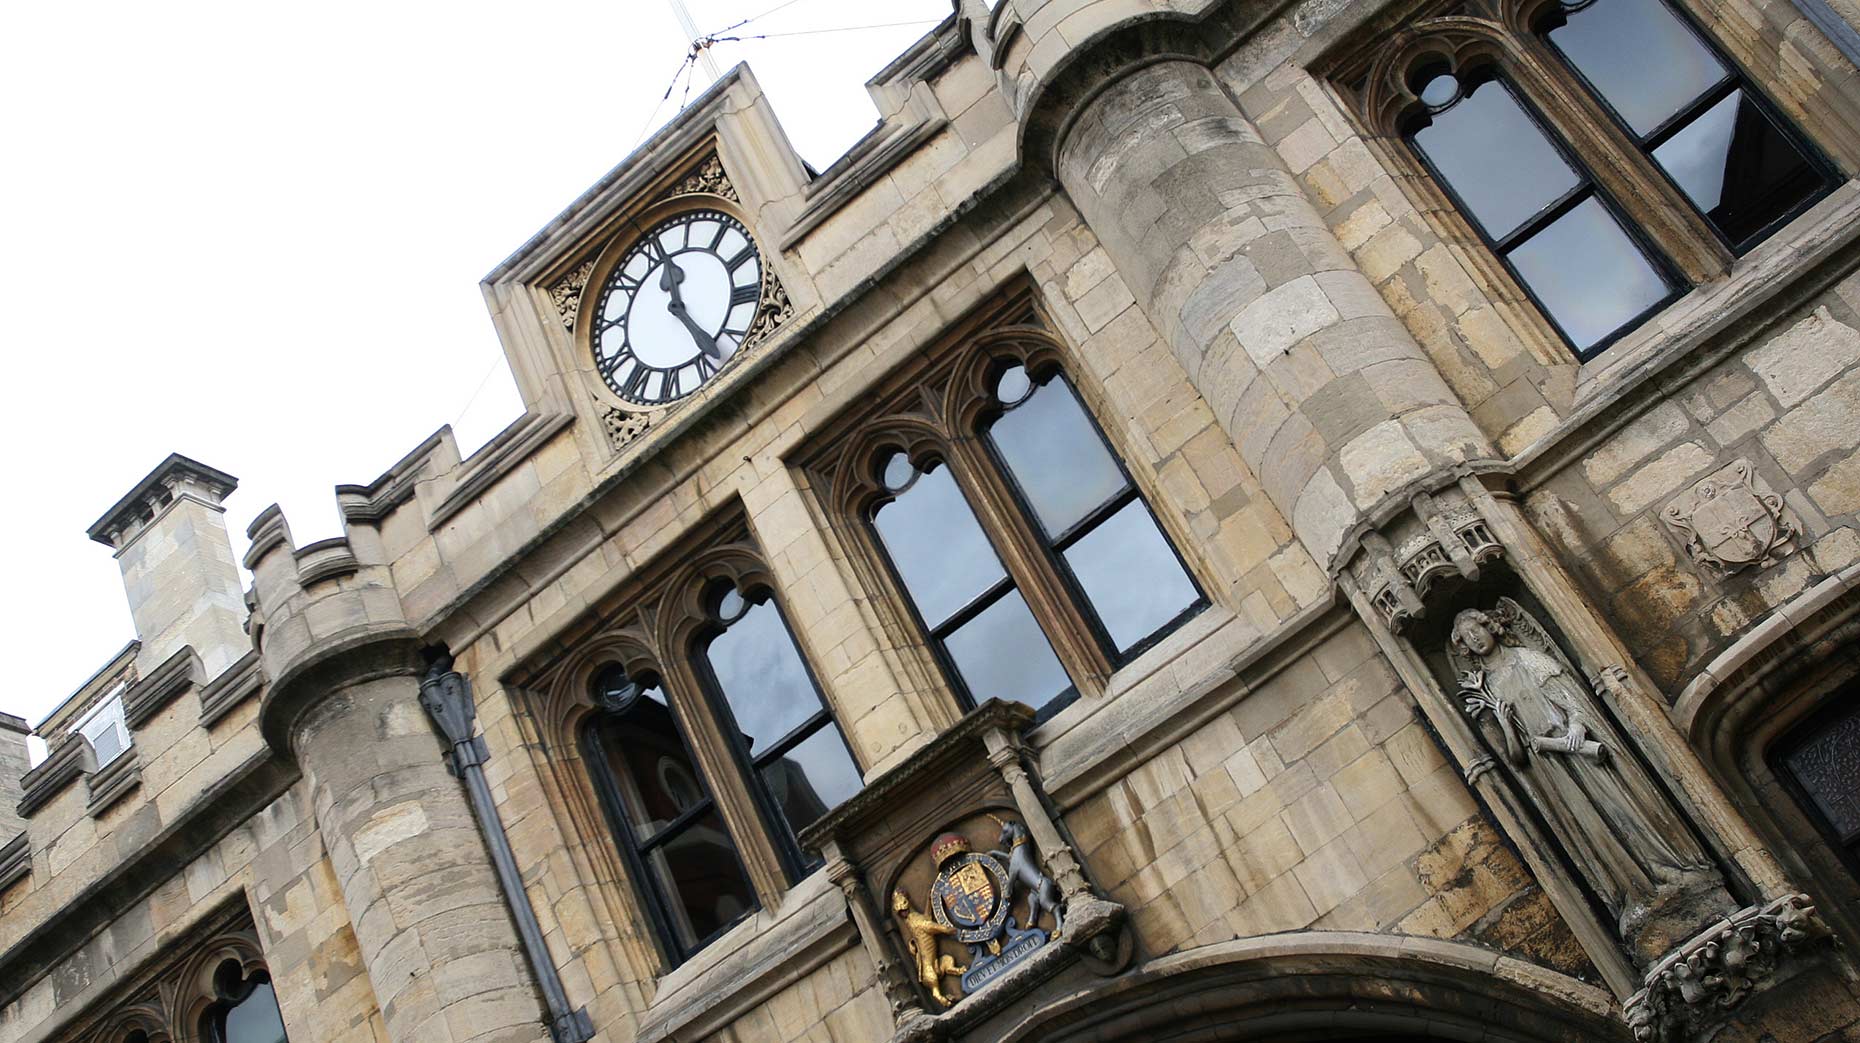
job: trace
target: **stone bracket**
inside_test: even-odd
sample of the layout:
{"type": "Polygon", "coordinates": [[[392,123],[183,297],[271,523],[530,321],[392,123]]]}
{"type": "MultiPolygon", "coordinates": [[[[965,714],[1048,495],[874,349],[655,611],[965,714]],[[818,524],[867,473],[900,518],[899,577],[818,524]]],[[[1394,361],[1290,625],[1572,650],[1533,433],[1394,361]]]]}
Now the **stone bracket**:
{"type": "Polygon", "coordinates": [[[1625,1001],[1624,1014],[1639,1043],[1675,1043],[1708,1037],[1718,1018],[1750,997],[1778,983],[1780,966],[1830,934],[1807,894],[1795,893],[1740,910],[1711,926],[1660,959],[1646,972],[1643,988],[1625,1001]]]}

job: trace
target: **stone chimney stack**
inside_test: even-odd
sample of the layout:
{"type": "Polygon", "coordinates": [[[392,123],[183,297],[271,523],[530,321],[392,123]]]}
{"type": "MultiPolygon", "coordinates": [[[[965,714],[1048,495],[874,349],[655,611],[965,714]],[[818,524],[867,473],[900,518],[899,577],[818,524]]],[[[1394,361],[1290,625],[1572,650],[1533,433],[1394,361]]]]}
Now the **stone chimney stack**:
{"type": "Polygon", "coordinates": [[[91,539],[114,548],[141,648],[136,666],[145,675],[187,645],[199,656],[206,679],[213,678],[248,653],[252,646],[243,629],[247,611],[221,504],[238,486],[235,477],[175,453],[153,470],[88,530],[91,539]]]}
{"type": "Polygon", "coordinates": [[[25,720],[10,714],[0,713],[0,848],[25,829],[25,822],[18,814],[17,809],[23,794],[22,780],[29,767],[27,740],[29,729],[25,720]]]}

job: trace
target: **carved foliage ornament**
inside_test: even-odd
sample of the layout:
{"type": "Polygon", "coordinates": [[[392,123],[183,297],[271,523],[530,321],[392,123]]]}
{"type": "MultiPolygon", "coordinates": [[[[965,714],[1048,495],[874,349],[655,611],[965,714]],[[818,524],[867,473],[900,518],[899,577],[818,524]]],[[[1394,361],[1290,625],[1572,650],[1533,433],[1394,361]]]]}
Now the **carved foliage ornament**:
{"type": "MultiPolygon", "coordinates": [[[[666,201],[692,195],[709,195],[740,203],[740,198],[716,153],[712,152],[669,190],[659,201],[666,201]]],[[[590,257],[549,288],[551,300],[565,329],[572,331],[576,323],[582,296],[595,264],[595,257],[590,257]]]]}
{"type": "Polygon", "coordinates": [[[1780,965],[1791,956],[1830,936],[1807,894],[1794,894],[1738,911],[1675,950],[1647,972],[1642,989],[1627,1000],[1623,1013],[1640,1043],[1671,1043],[1696,1036],[1694,1029],[1707,1025],[1723,1012],[1740,1005],[1747,996],[1773,982],[1780,965]]]}
{"type": "Polygon", "coordinates": [[[1792,553],[1801,530],[1779,496],[1764,485],[1748,462],[1740,460],[1704,479],[1662,511],[1662,518],[1682,541],[1687,554],[1696,563],[1730,575],[1749,567],[1765,567],[1792,553]]]}

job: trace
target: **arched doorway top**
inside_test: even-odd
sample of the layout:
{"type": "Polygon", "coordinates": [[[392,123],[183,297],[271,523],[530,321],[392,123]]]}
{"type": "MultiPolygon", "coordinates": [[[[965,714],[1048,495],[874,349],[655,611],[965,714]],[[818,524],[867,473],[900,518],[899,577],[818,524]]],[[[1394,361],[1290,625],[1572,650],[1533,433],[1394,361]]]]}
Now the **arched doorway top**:
{"type": "Polygon", "coordinates": [[[1155,960],[1126,975],[1033,1012],[1000,1037],[1001,1043],[1052,1043],[1087,1040],[1097,1043],[1208,1043],[1218,1040],[1294,1043],[1319,1040],[1414,1039],[1505,1041],[1512,1043],[1597,1043],[1632,1039],[1609,992],[1555,972],[1468,944],[1415,937],[1344,932],[1306,932],[1223,942],[1155,960]]]}

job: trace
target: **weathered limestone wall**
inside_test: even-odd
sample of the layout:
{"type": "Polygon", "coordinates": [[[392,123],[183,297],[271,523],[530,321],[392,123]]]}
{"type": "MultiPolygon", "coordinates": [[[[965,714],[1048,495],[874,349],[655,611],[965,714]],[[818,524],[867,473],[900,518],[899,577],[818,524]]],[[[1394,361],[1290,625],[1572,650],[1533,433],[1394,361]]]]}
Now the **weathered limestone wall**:
{"type": "MultiPolygon", "coordinates": [[[[377,1043],[386,1036],[350,922],[309,809],[307,789],[300,785],[245,821],[199,855],[178,874],[152,885],[149,894],[13,1001],[0,1008],[0,1043],[35,1043],[56,1038],[72,1020],[127,999],[118,988],[123,978],[186,940],[193,925],[231,901],[250,905],[284,1018],[294,1038],[341,1043],[377,1043]]],[[[41,901],[71,902],[83,880],[73,877],[36,885],[34,895],[41,901]]],[[[11,903],[0,911],[0,922],[22,922],[30,913],[11,903]]]]}
{"type": "Polygon", "coordinates": [[[1237,938],[1300,930],[1383,932],[1478,942],[1571,974],[1594,975],[1575,938],[1486,817],[1419,718],[1412,698],[1358,624],[1349,624],[1191,734],[1068,812],[1066,818],[1096,880],[1130,908],[1145,950],[1159,955],[1237,938]]]}
{"type": "Polygon", "coordinates": [[[1532,491],[1525,501],[1532,518],[1576,570],[1654,678],[1673,699],[1714,655],[1813,583],[1860,560],[1860,291],[1860,277],[1850,275],[1796,309],[1656,401],[1640,403],[1633,415],[1532,491]],[[1666,520],[1668,506],[1684,509],[1692,486],[1741,462],[1750,465],[1760,490],[1780,496],[1799,533],[1796,552],[1769,566],[1726,571],[1686,553],[1687,535],[1666,520]]]}
{"type": "Polygon", "coordinates": [[[10,840],[26,828],[25,820],[17,814],[17,807],[22,793],[21,780],[29,768],[29,754],[26,740],[30,730],[25,721],[13,715],[0,713],[0,844],[10,840]]]}
{"type": "Polygon", "coordinates": [[[309,710],[299,724],[293,742],[303,760],[318,823],[328,843],[330,864],[391,1035],[396,1040],[546,1041],[536,992],[463,789],[444,767],[432,728],[419,704],[416,678],[404,674],[346,685],[309,710]]]}
{"type": "Polygon", "coordinates": [[[1406,485],[1490,453],[1484,439],[1420,349],[1336,239],[1276,153],[1204,66],[1166,61],[1129,74],[1093,99],[1060,143],[1058,171],[1067,192],[1103,242],[1123,281],[1163,333],[1196,387],[1313,556],[1328,566],[1354,522],[1406,485]]]}

